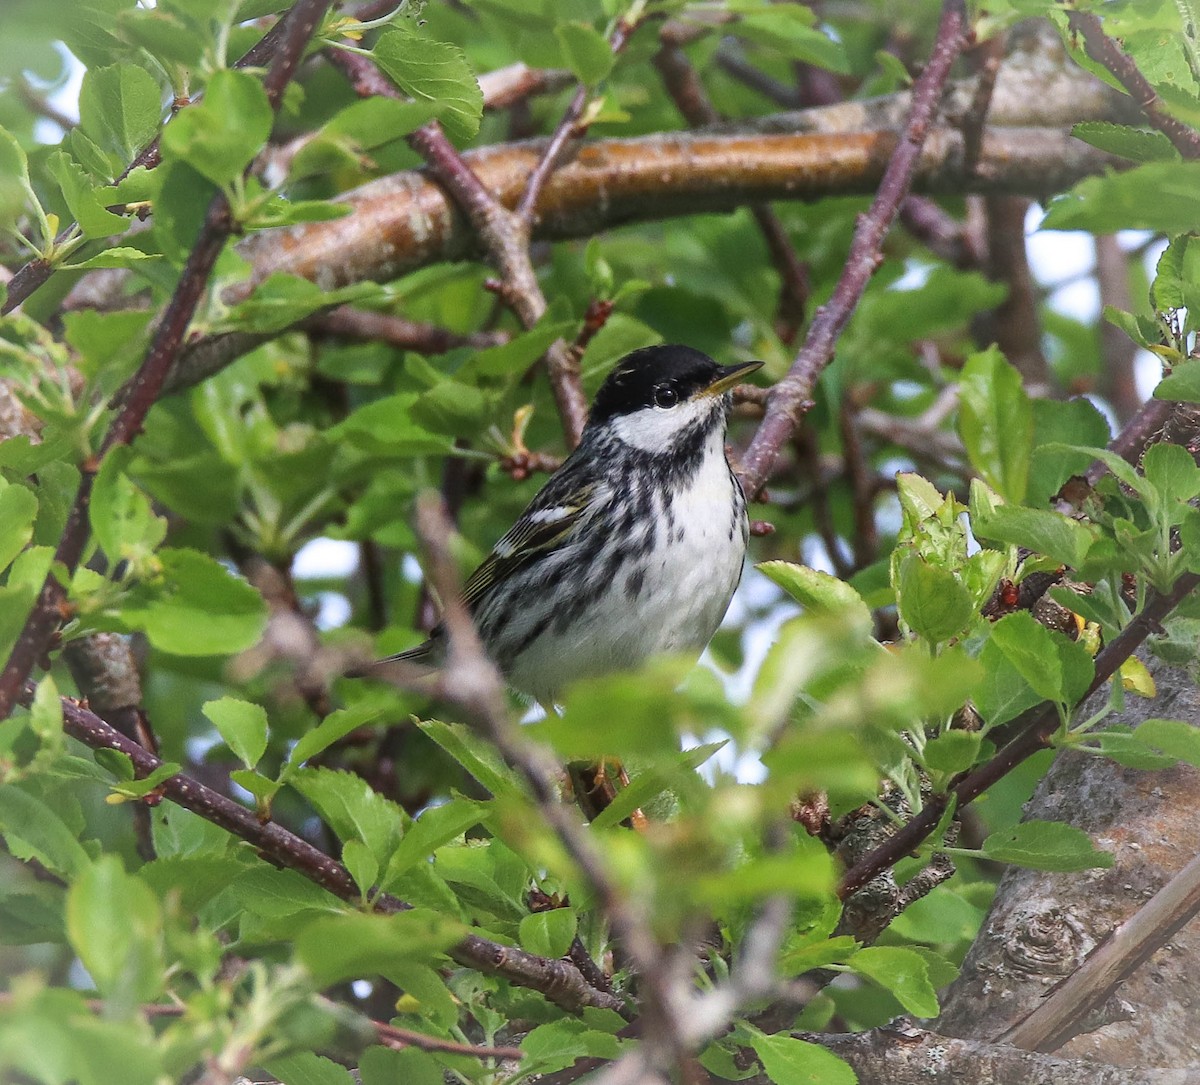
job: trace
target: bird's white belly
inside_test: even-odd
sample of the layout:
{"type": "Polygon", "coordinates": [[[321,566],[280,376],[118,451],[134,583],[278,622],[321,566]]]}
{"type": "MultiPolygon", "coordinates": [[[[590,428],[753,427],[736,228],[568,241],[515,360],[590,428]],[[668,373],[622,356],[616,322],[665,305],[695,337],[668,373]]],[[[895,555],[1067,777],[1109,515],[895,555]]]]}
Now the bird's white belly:
{"type": "Polygon", "coordinates": [[[659,538],[648,554],[628,560],[582,618],[561,631],[549,629],[515,658],[509,677],[512,684],[545,702],[553,699],[562,686],[576,679],[635,668],[655,654],[677,652],[700,654],[719,625],[740,579],[745,552],[745,513],[735,510],[733,483],[722,455],[711,456],[686,490],[676,496],[669,517],[658,507],[654,525],[636,525],[625,543],[635,550],[640,533],[653,526],[659,538]],[[548,676],[553,674],[555,688],[548,688],[548,676]]]}

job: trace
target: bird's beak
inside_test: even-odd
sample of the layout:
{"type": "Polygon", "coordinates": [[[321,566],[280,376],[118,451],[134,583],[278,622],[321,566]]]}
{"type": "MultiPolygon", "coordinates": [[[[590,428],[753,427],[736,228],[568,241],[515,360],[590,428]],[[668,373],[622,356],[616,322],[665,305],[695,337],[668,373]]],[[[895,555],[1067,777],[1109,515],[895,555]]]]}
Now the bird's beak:
{"type": "Polygon", "coordinates": [[[741,381],[746,376],[762,367],[764,363],[760,361],[750,361],[720,368],[717,378],[703,391],[703,395],[719,396],[741,381]]]}

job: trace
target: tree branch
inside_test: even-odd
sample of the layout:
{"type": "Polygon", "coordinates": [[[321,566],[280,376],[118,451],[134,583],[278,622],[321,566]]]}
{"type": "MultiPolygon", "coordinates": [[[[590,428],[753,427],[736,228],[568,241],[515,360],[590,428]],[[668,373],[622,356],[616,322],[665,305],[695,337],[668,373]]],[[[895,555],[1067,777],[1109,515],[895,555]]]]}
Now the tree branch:
{"type": "MultiPolygon", "coordinates": [[[[912,852],[933,832],[952,798],[958,809],[972,801],[1034,753],[1047,747],[1048,740],[1059,724],[1057,708],[1050,702],[1044,702],[1022,718],[1019,734],[991,759],[962,778],[945,794],[932,796],[923,809],[882,845],[845,872],[838,886],[838,894],[843,900],[876,875],[912,852]]],[[[1167,594],[1152,593],[1142,611],[1096,656],[1094,678],[1085,694],[1084,699],[1102,686],[1186,596],[1200,584],[1200,574],[1188,573],[1181,577],[1167,594]]]]}
{"type": "MultiPolygon", "coordinates": [[[[114,447],[130,443],[140,430],[148,412],[158,397],[179,352],[188,324],[205,290],[210,273],[234,225],[227,198],[219,191],[211,200],[197,241],[190,253],[178,283],[154,335],[142,366],[117,396],[118,412],[102,443],[99,456],[90,458],[81,467],[81,481],[54,556],[54,563],[0,677],[0,720],[7,717],[23,684],[47,646],[64,613],[68,593],[59,574],[64,571],[68,579],[76,570],[88,538],[88,510],[95,475],[102,457],[114,447]]],[[[282,20],[286,24],[263,84],[273,105],[277,109],[283,89],[293,75],[308,42],[328,6],[329,0],[298,0],[282,20]]]]}
{"type": "Polygon", "coordinates": [[[953,62],[963,48],[967,29],[965,8],[961,0],[945,0],[931,59],[914,86],[912,108],[905,131],[888,165],[870,210],[859,219],[844,270],[829,302],[817,311],[803,346],[789,372],[771,391],[765,416],[742,460],[741,481],[748,496],[755,497],[765,484],[779,452],[809,408],[818,377],[832,359],[836,342],[881,260],[882,243],[902,201],[908,193],[953,62]]]}
{"type": "MultiPolygon", "coordinates": [[[[254,812],[180,773],[163,780],[158,789],[162,796],[253,845],[265,857],[280,866],[295,870],[337,897],[358,904],[362,894],[346,868],[320,850],[273,821],[262,822],[254,812]]],[[[451,957],[462,965],[502,977],[519,986],[531,987],[571,1013],[589,1005],[621,1011],[625,1005],[611,994],[592,988],[570,962],[543,958],[469,934],[448,951],[451,957]]],[[[160,768],[164,762],[70,698],[61,698],[66,733],[90,748],[118,750],[130,759],[137,779],[145,778],[160,768]]],[[[411,905],[381,892],[371,899],[376,910],[387,912],[407,910],[411,905]]],[[[31,704],[35,689],[27,684],[20,695],[21,704],[31,704]]]]}
{"type": "MultiPolygon", "coordinates": [[[[466,216],[503,279],[502,296],[526,329],[533,327],[548,308],[529,255],[530,221],[510,211],[478,177],[466,159],[451,144],[437,121],[431,121],[407,136],[408,143],[426,162],[429,170],[466,216]]],[[[577,445],[588,413],[578,364],[560,339],[546,351],[547,371],[569,447],[577,445]]],[[[386,78],[369,58],[332,47],[324,53],[331,63],[345,74],[356,91],[362,98],[379,95],[403,99],[401,92],[386,78]]],[[[408,226],[423,230],[423,223],[413,220],[408,226]]]]}
{"type": "Polygon", "coordinates": [[[1105,67],[1121,84],[1138,104],[1147,121],[1166,136],[1182,157],[1189,160],[1200,158],[1200,133],[1169,114],[1163,109],[1157,94],[1131,57],[1112,39],[1105,35],[1100,17],[1089,12],[1068,10],[1068,23],[1071,30],[1083,36],[1086,52],[1091,58],[1105,67]]]}

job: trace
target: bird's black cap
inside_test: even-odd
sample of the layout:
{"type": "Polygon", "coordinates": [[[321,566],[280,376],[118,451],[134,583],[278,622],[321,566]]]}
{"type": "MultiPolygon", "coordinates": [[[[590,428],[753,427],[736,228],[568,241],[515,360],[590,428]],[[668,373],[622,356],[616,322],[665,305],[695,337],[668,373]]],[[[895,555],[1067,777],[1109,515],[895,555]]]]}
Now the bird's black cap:
{"type": "Polygon", "coordinates": [[[595,424],[648,407],[665,405],[663,395],[674,396],[681,402],[709,390],[725,391],[725,380],[733,381],[759,367],[761,363],[756,362],[724,367],[702,352],[684,345],[666,344],[639,349],[624,357],[609,375],[597,393],[590,415],[590,423],[595,424]]]}

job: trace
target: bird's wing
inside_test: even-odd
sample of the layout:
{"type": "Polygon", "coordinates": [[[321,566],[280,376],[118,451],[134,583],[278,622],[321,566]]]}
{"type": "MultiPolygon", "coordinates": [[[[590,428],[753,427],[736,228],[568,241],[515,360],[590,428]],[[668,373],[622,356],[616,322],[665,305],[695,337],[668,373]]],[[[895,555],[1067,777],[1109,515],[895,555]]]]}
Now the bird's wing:
{"type": "Polygon", "coordinates": [[[513,526],[495,545],[490,553],[469,578],[463,590],[463,602],[472,611],[494,584],[502,581],[519,569],[540,557],[552,552],[565,541],[585,515],[596,496],[597,487],[592,481],[581,485],[565,487],[548,485],[525,510],[513,526]]]}

